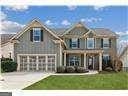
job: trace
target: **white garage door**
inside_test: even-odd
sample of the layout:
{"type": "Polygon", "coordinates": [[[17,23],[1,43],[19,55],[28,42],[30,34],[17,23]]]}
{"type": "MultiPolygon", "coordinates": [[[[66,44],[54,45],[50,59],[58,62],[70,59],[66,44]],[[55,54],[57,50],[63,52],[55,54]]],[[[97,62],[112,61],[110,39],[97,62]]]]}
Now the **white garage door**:
{"type": "Polygon", "coordinates": [[[51,71],[49,72],[54,71],[56,70],[56,69],[55,65],[56,67],[56,58],[55,54],[50,55],[52,54],[48,54],[42,55],[43,54],[39,55],[21,55],[23,54],[17,56],[19,56],[18,59],[20,60],[18,60],[20,64],[19,65],[19,70],[22,71],[46,71],[44,72],[51,71]]]}

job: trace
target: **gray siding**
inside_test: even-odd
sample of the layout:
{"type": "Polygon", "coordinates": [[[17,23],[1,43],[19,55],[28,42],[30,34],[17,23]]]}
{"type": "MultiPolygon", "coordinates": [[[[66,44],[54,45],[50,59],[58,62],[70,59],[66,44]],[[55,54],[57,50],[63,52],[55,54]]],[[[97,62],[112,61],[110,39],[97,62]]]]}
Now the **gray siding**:
{"type": "Polygon", "coordinates": [[[43,42],[31,42],[30,39],[30,30],[27,31],[22,34],[18,39],[20,43],[16,43],[14,46],[15,53],[14,51],[15,59],[16,61],[17,57],[17,54],[57,54],[57,64],[59,64],[59,59],[60,61],[59,56],[60,58],[59,54],[59,50],[58,52],[59,48],[59,45],[55,44],[52,40],[53,39],[55,39],[49,32],[42,28],[43,30],[43,42]]]}

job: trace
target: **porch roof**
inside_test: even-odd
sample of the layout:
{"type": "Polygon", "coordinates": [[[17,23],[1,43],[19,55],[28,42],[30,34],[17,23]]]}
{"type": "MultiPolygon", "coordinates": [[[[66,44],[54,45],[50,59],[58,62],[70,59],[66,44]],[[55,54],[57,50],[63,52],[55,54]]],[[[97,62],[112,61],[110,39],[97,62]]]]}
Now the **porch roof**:
{"type": "Polygon", "coordinates": [[[79,54],[84,53],[82,54],[87,53],[103,53],[103,49],[70,49],[66,50],[63,50],[63,53],[81,53],[79,54]]]}

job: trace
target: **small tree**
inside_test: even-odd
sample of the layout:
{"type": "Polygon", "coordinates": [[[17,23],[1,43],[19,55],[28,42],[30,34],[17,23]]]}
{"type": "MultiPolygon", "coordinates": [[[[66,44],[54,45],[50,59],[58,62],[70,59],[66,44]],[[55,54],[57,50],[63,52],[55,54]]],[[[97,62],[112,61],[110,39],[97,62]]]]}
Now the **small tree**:
{"type": "Polygon", "coordinates": [[[114,71],[115,70],[117,72],[122,70],[122,66],[123,66],[122,62],[119,57],[119,56],[116,52],[114,48],[110,48],[109,53],[111,57],[111,63],[114,71]]]}

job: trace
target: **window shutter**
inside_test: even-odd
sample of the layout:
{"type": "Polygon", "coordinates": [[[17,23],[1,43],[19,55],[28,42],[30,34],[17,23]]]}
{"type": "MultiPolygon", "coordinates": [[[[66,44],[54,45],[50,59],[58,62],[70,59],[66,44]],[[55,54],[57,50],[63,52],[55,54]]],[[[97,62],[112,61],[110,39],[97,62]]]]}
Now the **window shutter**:
{"type": "Polygon", "coordinates": [[[109,39],[109,48],[111,48],[111,39],[109,39]]]}
{"type": "Polygon", "coordinates": [[[70,48],[72,48],[72,39],[69,39],[70,48]]]}
{"type": "Polygon", "coordinates": [[[78,48],[80,48],[80,39],[78,39],[78,48]]]}
{"type": "Polygon", "coordinates": [[[101,48],[103,48],[103,37],[101,40],[101,48]]]}
{"type": "Polygon", "coordinates": [[[31,28],[30,33],[30,41],[34,42],[33,41],[33,30],[31,28]]]}
{"type": "Polygon", "coordinates": [[[43,30],[41,30],[41,41],[43,41],[43,30]]]}

